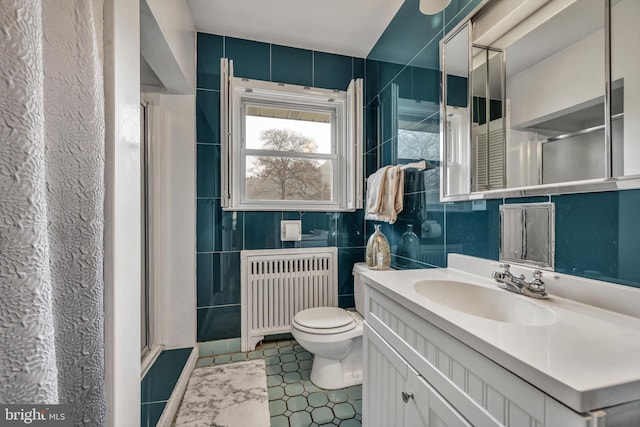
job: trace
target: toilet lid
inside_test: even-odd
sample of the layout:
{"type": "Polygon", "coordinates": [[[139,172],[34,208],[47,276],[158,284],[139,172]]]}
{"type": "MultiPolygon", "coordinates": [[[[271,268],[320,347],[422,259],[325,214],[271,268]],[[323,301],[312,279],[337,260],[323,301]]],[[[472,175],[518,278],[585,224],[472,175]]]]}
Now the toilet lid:
{"type": "Polygon", "coordinates": [[[330,329],[341,328],[352,324],[354,321],[353,317],[344,309],[336,307],[318,307],[304,310],[297,313],[294,317],[294,321],[298,324],[307,328],[320,329],[330,329]]]}

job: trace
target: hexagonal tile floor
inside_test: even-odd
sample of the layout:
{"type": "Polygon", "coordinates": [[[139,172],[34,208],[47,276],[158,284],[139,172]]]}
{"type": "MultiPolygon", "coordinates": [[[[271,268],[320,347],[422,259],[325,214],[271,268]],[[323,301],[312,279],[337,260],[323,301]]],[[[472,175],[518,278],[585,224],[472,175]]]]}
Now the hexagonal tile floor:
{"type": "Polygon", "coordinates": [[[324,390],[313,385],[309,379],[313,356],[293,340],[281,340],[273,342],[267,342],[257,347],[255,351],[247,353],[239,353],[203,358],[198,361],[198,366],[205,366],[249,359],[264,358],[266,363],[268,393],[272,427],[328,427],[332,426],[349,427],[361,427],[362,386],[355,386],[337,390],[324,390]]]}

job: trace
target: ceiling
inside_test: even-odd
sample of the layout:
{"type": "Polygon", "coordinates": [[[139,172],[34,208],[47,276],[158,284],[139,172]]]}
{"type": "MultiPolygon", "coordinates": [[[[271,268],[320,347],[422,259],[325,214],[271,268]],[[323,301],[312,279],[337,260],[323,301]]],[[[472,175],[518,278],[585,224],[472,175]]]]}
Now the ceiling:
{"type": "Polygon", "coordinates": [[[405,0],[186,0],[198,31],[313,50],[363,58],[367,56],[402,4],[405,0]]]}

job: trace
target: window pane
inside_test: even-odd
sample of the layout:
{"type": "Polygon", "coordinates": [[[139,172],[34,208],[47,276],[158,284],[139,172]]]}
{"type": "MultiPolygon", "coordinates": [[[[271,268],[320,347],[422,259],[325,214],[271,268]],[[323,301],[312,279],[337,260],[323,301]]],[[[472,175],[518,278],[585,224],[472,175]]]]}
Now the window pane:
{"type": "Polygon", "coordinates": [[[263,149],[279,151],[288,151],[332,154],[332,117],[330,113],[319,111],[310,111],[246,105],[245,126],[246,148],[253,149],[263,149]]]}
{"type": "Polygon", "coordinates": [[[398,134],[397,155],[398,159],[413,160],[424,160],[437,161],[440,157],[440,136],[438,132],[428,132],[424,131],[399,129],[398,134]]]}
{"type": "Polygon", "coordinates": [[[295,200],[332,201],[332,162],[328,160],[317,160],[269,156],[246,156],[246,200],[295,200]]]}

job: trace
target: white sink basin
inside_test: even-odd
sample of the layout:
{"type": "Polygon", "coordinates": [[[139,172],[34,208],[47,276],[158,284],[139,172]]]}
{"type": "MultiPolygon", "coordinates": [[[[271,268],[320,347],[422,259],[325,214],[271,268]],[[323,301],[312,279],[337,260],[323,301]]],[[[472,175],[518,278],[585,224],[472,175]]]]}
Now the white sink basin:
{"type": "Polygon", "coordinates": [[[499,289],[494,289],[463,282],[444,280],[424,280],[418,282],[414,285],[417,292],[434,303],[471,315],[501,322],[535,326],[542,326],[551,324],[556,321],[556,315],[550,310],[509,292],[499,289]]]}

